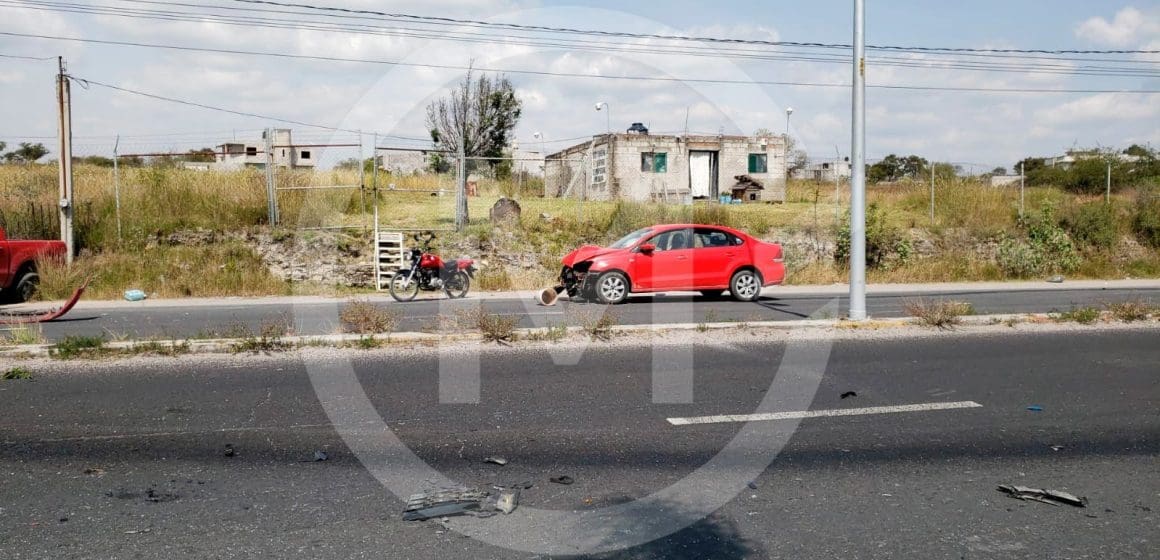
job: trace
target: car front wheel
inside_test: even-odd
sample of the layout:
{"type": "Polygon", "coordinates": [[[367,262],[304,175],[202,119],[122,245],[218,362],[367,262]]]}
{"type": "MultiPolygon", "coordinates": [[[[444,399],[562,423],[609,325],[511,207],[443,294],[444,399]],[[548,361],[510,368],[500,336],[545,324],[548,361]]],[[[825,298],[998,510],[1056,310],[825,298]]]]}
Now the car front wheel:
{"type": "Polygon", "coordinates": [[[628,279],[623,273],[615,271],[611,271],[602,274],[597,280],[594,289],[596,298],[599,302],[609,305],[618,304],[622,302],[628,297],[629,291],[629,284],[628,279]]]}
{"type": "Polygon", "coordinates": [[[730,282],[730,292],[734,299],[743,302],[751,302],[756,300],[760,296],[761,288],[761,279],[755,271],[746,269],[737,271],[733,276],[730,282]]]}

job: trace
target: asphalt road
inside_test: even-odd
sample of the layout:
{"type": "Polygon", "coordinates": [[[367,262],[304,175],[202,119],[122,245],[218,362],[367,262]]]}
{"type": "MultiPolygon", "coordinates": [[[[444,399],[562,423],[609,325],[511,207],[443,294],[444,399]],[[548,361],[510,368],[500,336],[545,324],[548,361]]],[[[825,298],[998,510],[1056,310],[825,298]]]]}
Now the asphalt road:
{"type": "MultiPolygon", "coordinates": [[[[737,423],[675,426],[667,418],[747,413],[762,400],[789,343],[717,339],[695,347],[695,399],[687,404],[654,404],[648,347],[618,346],[591,350],[575,365],[556,365],[545,349],[489,349],[480,357],[482,386],[479,404],[440,405],[436,356],[389,351],[345,354],[332,351],[254,358],[231,356],[34,366],[32,381],[0,381],[0,547],[5,558],[540,558],[463,536],[452,528],[495,527],[489,539],[552,539],[554,534],[520,516],[533,509],[586,512],[634,500],[692,475],[744,429],[737,423]],[[336,397],[328,375],[310,379],[305,364],[323,367],[349,359],[367,397],[392,430],[418,457],[450,479],[470,485],[531,481],[515,514],[488,519],[402,522],[402,501],[372,477],[339,435],[315,391],[363,446],[380,432],[344,417],[357,401],[355,393],[336,397]],[[551,484],[548,477],[567,474],[575,484],[551,484]],[[496,454],[511,461],[503,467],[482,461],[496,454]],[[318,449],[330,454],[326,462],[310,461],[318,449]]],[[[773,463],[741,489],[708,486],[726,502],[717,511],[675,534],[626,550],[592,557],[645,559],[846,558],[1155,558],[1160,556],[1160,330],[1152,329],[946,336],[835,342],[809,411],[969,401],[980,407],[757,423],[771,439],[793,432],[778,455],[758,441],[743,454],[773,463]],[[1003,482],[1068,491],[1090,499],[1087,509],[1018,501],[995,490],[1003,482]]],[[[372,453],[367,464],[391,476],[410,474],[406,467],[372,453]]],[[[646,530],[652,517],[616,526],[623,536],[646,530]]],[[[796,357],[786,375],[799,375],[808,365],[796,357]]]]}
{"type": "MultiPolygon", "coordinates": [[[[92,307],[79,306],[63,320],[42,325],[43,334],[50,342],[69,335],[103,336],[109,339],[202,338],[259,334],[268,326],[302,335],[330,334],[338,332],[337,319],[342,302],[264,303],[259,300],[224,301],[220,304],[158,307],[121,302],[92,307]]],[[[846,298],[830,293],[783,293],[777,288],[767,288],[764,297],[755,303],[738,303],[726,297],[711,299],[686,295],[660,295],[635,297],[615,308],[619,324],[660,324],[729,321],[781,321],[808,318],[836,298],[844,310],[846,298]]],[[[1047,312],[1133,299],[1149,299],[1160,303],[1160,286],[1134,288],[1033,290],[1029,289],[943,291],[936,294],[916,291],[869,294],[867,299],[868,313],[873,317],[904,317],[903,304],[916,297],[944,298],[970,302],[978,314],[1047,312]]],[[[539,307],[529,299],[473,299],[453,301],[442,298],[417,300],[406,304],[382,303],[400,312],[399,331],[438,330],[441,317],[455,317],[457,311],[481,305],[490,312],[519,315],[521,327],[543,327],[555,324],[579,324],[603,307],[596,304],[567,302],[566,297],[555,307],[539,307]]]]}

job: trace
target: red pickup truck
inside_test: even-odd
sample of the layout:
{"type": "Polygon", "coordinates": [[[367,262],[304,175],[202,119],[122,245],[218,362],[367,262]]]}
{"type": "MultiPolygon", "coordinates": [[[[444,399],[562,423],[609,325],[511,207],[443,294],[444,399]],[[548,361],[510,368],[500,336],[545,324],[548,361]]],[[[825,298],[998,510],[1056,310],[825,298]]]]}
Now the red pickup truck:
{"type": "Polygon", "coordinates": [[[37,262],[46,259],[63,259],[66,251],[65,242],[52,240],[8,240],[4,229],[0,227],[0,300],[7,302],[19,302],[28,301],[35,293],[40,280],[37,271],[37,262]]]}

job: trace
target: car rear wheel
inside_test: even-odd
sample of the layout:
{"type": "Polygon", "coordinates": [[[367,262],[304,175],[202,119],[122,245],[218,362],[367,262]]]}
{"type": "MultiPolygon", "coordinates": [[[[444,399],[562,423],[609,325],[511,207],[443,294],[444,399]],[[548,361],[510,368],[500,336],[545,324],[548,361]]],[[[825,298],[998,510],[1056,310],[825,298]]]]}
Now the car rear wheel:
{"type": "Polygon", "coordinates": [[[594,288],[596,299],[601,303],[609,305],[617,304],[623,302],[627,297],[629,293],[629,284],[627,276],[620,272],[614,271],[604,273],[598,278],[594,288]]]}
{"type": "Polygon", "coordinates": [[[761,280],[757,273],[752,270],[745,269],[735,272],[730,282],[730,292],[734,299],[744,302],[751,302],[756,300],[760,296],[761,288],[761,280]]]}

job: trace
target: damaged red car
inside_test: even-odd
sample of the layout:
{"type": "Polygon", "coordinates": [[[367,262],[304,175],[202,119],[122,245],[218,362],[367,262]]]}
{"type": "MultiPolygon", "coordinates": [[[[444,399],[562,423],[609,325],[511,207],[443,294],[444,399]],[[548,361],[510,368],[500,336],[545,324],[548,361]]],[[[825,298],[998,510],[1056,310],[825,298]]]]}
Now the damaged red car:
{"type": "Polygon", "coordinates": [[[783,283],[785,276],[782,247],[778,244],[761,241],[743,232],[728,227],[709,225],[669,224],[648,227],[632,232],[607,247],[585,245],[564,256],[560,281],[570,297],[595,300],[605,304],[616,304],[624,301],[630,294],[669,291],[698,291],[707,296],[719,296],[727,290],[738,301],[747,302],[757,300],[763,287],[783,283]]]}

